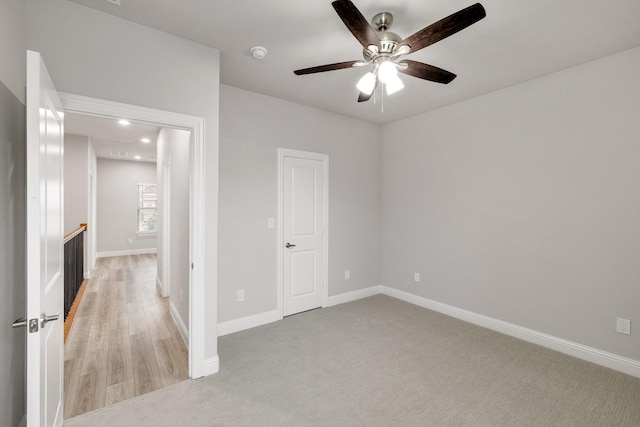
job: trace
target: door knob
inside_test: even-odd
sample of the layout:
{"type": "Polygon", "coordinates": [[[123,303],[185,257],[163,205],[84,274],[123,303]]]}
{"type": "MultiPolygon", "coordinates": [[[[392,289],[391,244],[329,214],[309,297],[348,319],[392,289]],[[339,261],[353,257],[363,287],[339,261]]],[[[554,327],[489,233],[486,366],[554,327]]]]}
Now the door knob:
{"type": "Polygon", "coordinates": [[[47,323],[53,321],[58,320],[59,316],[59,313],[54,314],[56,315],[47,316],[47,315],[43,313],[41,317],[41,328],[44,328],[47,323]]]}
{"type": "Polygon", "coordinates": [[[287,242],[285,246],[287,248],[295,247],[296,246],[295,244],[291,244],[287,242]]]}

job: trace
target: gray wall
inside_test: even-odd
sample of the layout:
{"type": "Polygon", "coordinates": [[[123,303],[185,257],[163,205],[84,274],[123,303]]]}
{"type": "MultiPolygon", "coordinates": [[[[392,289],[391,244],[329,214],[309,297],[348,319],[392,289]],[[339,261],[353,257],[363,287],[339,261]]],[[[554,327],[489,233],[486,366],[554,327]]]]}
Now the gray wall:
{"type": "Polygon", "coordinates": [[[77,135],[65,134],[64,171],[64,231],[65,235],[76,229],[82,224],[87,224],[87,232],[85,232],[84,271],[84,278],[90,278],[90,274],[95,264],[96,254],[96,191],[95,187],[96,171],[96,154],[89,137],[77,135]]]}
{"type": "Polygon", "coordinates": [[[85,136],[71,135],[65,134],[64,159],[64,233],[65,235],[78,228],[80,224],[89,222],[89,167],[88,163],[89,149],[89,138],[85,136]]]}
{"type": "Polygon", "coordinates": [[[267,218],[277,218],[277,147],[289,148],[329,154],[329,296],[372,286],[379,284],[379,226],[380,127],[365,122],[309,108],[274,98],[245,91],[221,84],[220,169],[219,320],[223,322],[277,309],[276,265],[277,261],[276,229],[267,229],[267,218]],[[245,289],[245,302],[236,302],[237,289],[245,289]],[[349,268],[352,280],[344,281],[344,272],[349,268]]]}
{"type": "Polygon", "coordinates": [[[59,91],[197,116],[205,119],[205,159],[206,163],[205,204],[207,223],[205,234],[205,301],[206,307],[205,358],[217,357],[217,219],[218,145],[219,51],[64,0],[27,0],[27,47],[40,52],[59,91]]]}
{"type": "Polygon", "coordinates": [[[624,335],[616,333],[616,316],[640,322],[640,142],[640,47],[446,108],[385,126],[382,155],[382,284],[471,311],[640,361],[640,334],[624,335]],[[420,283],[413,282],[414,271],[422,274],[420,283]]]}
{"type": "Polygon", "coordinates": [[[138,183],[157,184],[156,164],[148,162],[138,162],[98,158],[97,163],[97,241],[98,257],[113,252],[137,252],[141,253],[150,252],[155,252],[157,245],[156,235],[137,235],[138,201],[138,183]]]}
{"type": "Polygon", "coordinates": [[[157,168],[159,203],[158,232],[158,275],[163,281],[163,285],[169,290],[168,294],[171,303],[184,325],[189,328],[189,253],[190,249],[189,240],[190,167],[189,163],[190,145],[190,132],[182,130],[162,128],[158,136],[158,164],[157,168]],[[163,255],[167,249],[165,245],[164,226],[166,219],[166,209],[170,209],[170,234],[168,238],[170,245],[168,276],[164,275],[163,255]],[[168,179],[170,188],[170,200],[164,199],[164,178],[166,161],[170,170],[168,179]]]}
{"type": "Polygon", "coordinates": [[[25,413],[25,328],[13,329],[8,326],[15,320],[25,315],[25,121],[25,108],[26,60],[24,36],[24,3],[20,0],[0,0],[0,85],[0,296],[0,395],[0,425],[14,427],[19,425],[25,413]]]}

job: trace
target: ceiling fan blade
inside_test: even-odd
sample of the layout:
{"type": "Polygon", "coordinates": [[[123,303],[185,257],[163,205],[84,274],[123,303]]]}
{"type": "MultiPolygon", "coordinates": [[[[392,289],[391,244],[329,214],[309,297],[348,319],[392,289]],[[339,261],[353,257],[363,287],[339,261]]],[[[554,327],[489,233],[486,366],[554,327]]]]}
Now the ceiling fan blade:
{"type": "Polygon", "coordinates": [[[348,0],[337,0],[332,3],[332,5],[346,26],[365,49],[372,44],[380,49],[380,41],[375,32],[366,19],[353,3],[348,0]]]}
{"type": "Polygon", "coordinates": [[[405,74],[422,79],[445,84],[450,83],[457,75],[440,68],[420,62],[406,59],[401,62],[407,64],[407,69],[398,68],[398,71],[405,74]]]}
{"type": "Polygon", "coordinates": [[[456,33],[482,19],[486,16],[486,12],[484,8],[479,2],[475,4],[446,17],[408,37],[399,44],[399,48],[405,45],[409,46],[410,50],[409,53],[419,50],[437,42],[456,33]]]}
{"type": "Polygon", "coordinates": [[[372,96],[377,88],[379,83],[379,80],[376,75],[376,79],[374,88],[370,94],[367,94],[363,92],[360,92],[358,98],[358,103],[368,101],[372,96]]]}
{"type": "Polygon", "coordinates": [[[357,64],[361,63],[363,61],[349,61],[345,62],[330,64],[302,69],[294,71],[294,74],[299,75],[311,74],[316,73],[337,70],[341,69],[350,68],[357,64]]]}

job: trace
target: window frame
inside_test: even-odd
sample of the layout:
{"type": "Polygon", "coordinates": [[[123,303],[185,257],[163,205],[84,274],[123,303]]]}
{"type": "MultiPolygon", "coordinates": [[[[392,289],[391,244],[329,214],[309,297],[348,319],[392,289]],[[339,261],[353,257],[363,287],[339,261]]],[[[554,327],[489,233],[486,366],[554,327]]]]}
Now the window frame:
{"type": "Polygon", "coordinates": [[[158,185],[155,183],[137,183],[137,196],[138,200],[137,205],[137,219],[136,234],[139,236],[149,236],[156,235],[158,231],[157,228],[157,220],[158,208],[157,204],[158,200],[158,185]],[[154,228],[150,230],[147,225],[143,227],[144,223],[148,225],[149,221],[143,221],[142,211],[151,211],[152,213],[154,228]],[[144,187],[155,187],[155,192],[144,191],[144,187]],[[145,206],[145,202],[153,202],[153,206],[145,206]],[[155,197],[145,199],[145,195],[155,195],[155,197]]]}

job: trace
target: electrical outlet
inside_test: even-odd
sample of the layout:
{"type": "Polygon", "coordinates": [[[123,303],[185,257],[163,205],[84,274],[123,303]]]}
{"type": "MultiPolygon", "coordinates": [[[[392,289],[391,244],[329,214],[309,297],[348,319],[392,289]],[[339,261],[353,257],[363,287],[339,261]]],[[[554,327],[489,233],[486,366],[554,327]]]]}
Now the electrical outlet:
{"type": "Polygon", "coordinates": [[[350,280],[351,277],[350,270],[345,270],[344,275],[344,279],[346,280],[350,280]]]}
{"type": "Polygon", "coordinates": [[[414,282],[420,282],[420,273],[416,272],[414,274],[414,282]]]}
{"type": "Polygon", "coordinates": [[[244,290],[238,290],[237,293],[237,302],[241,302],[244,301],[245,297],[244,290]]]}
{"type": "Polygon", "coordinates": [[[619,318],[618,316],[617,321],[617,332],[620,333],[630,335],[630,330],[631,322],[629,319],[619,318]]]}

